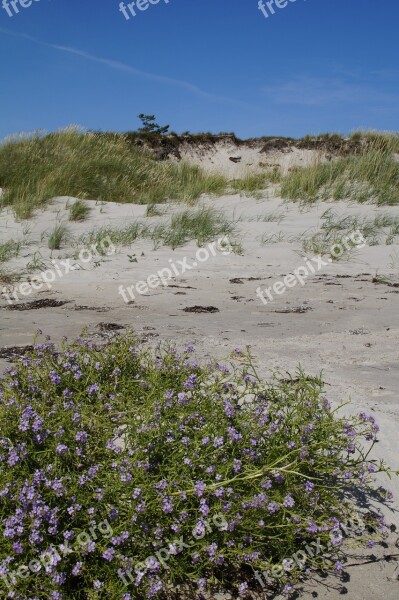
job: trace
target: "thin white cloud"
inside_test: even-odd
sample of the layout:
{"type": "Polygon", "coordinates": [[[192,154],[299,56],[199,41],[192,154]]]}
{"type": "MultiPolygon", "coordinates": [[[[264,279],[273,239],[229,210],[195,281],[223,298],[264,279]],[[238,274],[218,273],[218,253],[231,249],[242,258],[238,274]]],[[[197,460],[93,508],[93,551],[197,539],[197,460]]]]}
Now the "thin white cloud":
{"type": "Polygon", "coordinates": [[[81,57],[81,58],[101,64],[110,68],[128,73],[132,75],[145,78],[149,80],[182,88],[196,95],[215,102],[232,104],[247,109],[252,109],[250,105],[230,98],[210,93],[188,82],[154,73],[143,71],[133,66],[118,61],[97,56],[77,48],[49,43],[40,40],[27,34],[10,31],[6,29],[0,28],[0,32],[11,36],[25,39],[42,46],[81,57]]]}
{"type": "Polygon", "coordinates": [[[382,79],[386,81],[396,81],[399,77],[399,69],[395,69],[385,68],[369,71],[364,71],[366,70],[358,68],[352,69],[348,69],[340,65],[333,67],[333,73],[343,77],[347,79],[352,79],[363,82],[369,82],[370,78],[377,79],[382,79]]]}
{"type": "Polygon", "coordinates": [[[385,92],[379,89],[375,89],[370,83],[356,83],[350,82],[342,78],[321,78],[305,76],[298,76],[288,81],[284,81],[279,84],[263,86],[262,91],[263,93],[277,103],[327,107],[339,104],[345,105],[349,104],[374,105],[385,105],[398,102],[398,95],[393,93],[385,92]]]}
{"type": "Polygon", "coordinates": [[[381,78],[382,79],[389,81],[396,81],[399,77],[399,69],[379,69],[381,70],[376,70],[371,72],[371,75],[373,75],[381,78]]]}

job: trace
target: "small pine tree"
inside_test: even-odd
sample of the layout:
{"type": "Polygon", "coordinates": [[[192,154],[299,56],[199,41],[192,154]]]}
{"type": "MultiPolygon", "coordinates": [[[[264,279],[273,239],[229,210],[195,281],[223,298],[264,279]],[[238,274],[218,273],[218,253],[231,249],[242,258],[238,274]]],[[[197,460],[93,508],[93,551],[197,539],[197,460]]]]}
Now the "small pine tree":
{"type": "Polygon", "coordinates": [[[161,126],[156,123],[156,117],[153,115],[149,115],[141,114],[137,116],[142,121],[142,127],[138,131],[143,134],[164,135],[169,131],[170,125],[161,126]]]}

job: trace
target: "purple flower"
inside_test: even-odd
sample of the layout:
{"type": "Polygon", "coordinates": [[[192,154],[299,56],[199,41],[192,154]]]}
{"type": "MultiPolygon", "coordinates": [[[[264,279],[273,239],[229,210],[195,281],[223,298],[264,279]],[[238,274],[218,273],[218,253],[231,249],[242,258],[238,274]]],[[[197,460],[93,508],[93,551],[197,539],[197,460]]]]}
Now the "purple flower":
{"type": "Polygon", "coordinates": [[[88,390],[88,394],[89,396],[93,396],[95,392],[99,390],[99,386],[96,382],[95,384],[89,386],[88,390]]]}
{"type": "Polygon", "coordinates": [[[201,578],[197,580],[197,585],[200,591],[206,591],[207,583],[207,579],[205,578],[201,578]]]}
{"type": "Polygon", "coordinates": [[[116,519],[119,513],[117,509],[114,506],[110,511],[108,517],[112,520],[116,519]]]}
{"type": "MultiPolygon", "coordinates": [[[[223,487],[219,487],[221,488],[217,488],[214,492],[215,497],[220,498],[222,498],[224,496],[225,490],[223,487]]],[[[201,500],[201,503],[205,501],[203,500],[201,500]]]]}
{"type": "Polygon", "coordinates": [[[224,411],[227,417],[228,416],[230,418],[234,416],[235,412],[233,404],[229,401],[228,400],[224,400],[224,411]]]}
{"type": "Polygon", "coordinates": [[[162,503],[163,507],[163,512],[167,514],[170,513],[172,513],[174,509],[174,505],[171,499],[169,498],[164,498],[162,503]]]}
{"type": "Polygon", "coordinates": [[[205,527],[202,521],[198,521],[194,528],[192,533],[195,538],[200,538],[204,537],[205,533],[205,527]]]}
{"type": "Polygon", "coordinates": [[[158,580],[156,583],[152,583],[150,586],[150,591],[149,589],[148,597],[151,598],[157,594],[157,593],[163,589],[163,585],[161,581],[158,580]]]}
{"type": "Polygon", "coordinates": [[[274,475],[275,480],[279,483],[283,483],[285,479],[283,474],[282,474],[279,472],[275,472],[274,475]]]}
{"type": "Polygon", "coordinates": [[[187,404],[188,400],[188,397],[186,393],[185,392],[182,392],[178,393],[178,404],[184,405],[182,404],[187,404]]]}
{"type": "Polygon", "coordinates": [[[58,444],[56,448],[56,453],[61,456],[61,455],[65,454],[68,450],[68,448],[67,446],[63,444],[58,444]]]}
{"type": "MultiPolygon", "coordinates": [[[[154,485],[154,488],[158,490],[162,490],[166,489],[166,488],[168,484],[166,480],[164,479],[163,478],[160,482],[154,485]]],[[[141,493],[141,490],[140,491],[141,493]]]]}
{"type": "Polygon", "coordinates": [[[115,552],[114,548],[107,548],[109,549],[105,550],[102,556],[103,558],[109,562],[110,562],[113,560],[115,553],[115,552]]]}
{"type": "Polygon", "coordinates": [[[26,431],[29,429],[30,425],[30,421],[34,421],[38,416],[35,411],[34,411],[30,405],[27,405],[24,410],[21,416],[18,428],[21,431],[26,431]]]}
{"type": "Polygon", "coordinates": [[[194,387],[197,377],[195,374],[191,374],[188,379],[188,380],[183,383],[183,386],[187,389],[194,389],[194,387]]]}
{"type": "Polygon", "coordinates": [[[156,561],[155,557],[151,556],[146,559],[145,563],[147,570],[151,571],[155,571],[159,570],[160,566],[160,562],[156,561]]]}
{"type": "Polygon", "coordinates": [[[314,484],[312,483],[313,482],[307,481],[305,485],[305,489],[308,494],[310,494],[314,488],[314,484]]]}
{"type": "Polygon", "coordinates": [[[84,549],[83,552],[84,555],[91,553],[95,551],[96,545],[94,541],[90,541],[84,549]]]}
{"type": "Polygon", "coordinates": [[[82,507],[78,504],[75,504],[71,506],[67,509],[68,514],[71,516],[73,516],[75,513],[80,511],[82,507]]]}
{"type": "Polygon", "coordinates": [[[73,568],[72,570],[72,574],[75,576],[77,576],[81,571],[83,564],[82,562],[77,562],[73,568]]]}
{"type": "Polygon", "coordinates": [[[308,526],[307,526],[306,530],[311,533],[316,533],[318,532],[318,528],[317,524],[312,521],[309,520],[308,522],[308,526]]]}
{"type": "Polygon", "coordinates": [[[276,502],[272,502],[268,504],[267,508],[269,512],[273,514],[274,513],[278,511],[280,507],[279,506],[276,502]]]}
{"type": "Polygon", "coordinates": [[[242,595],[246,593],[248,589],[248,584],[245,582],[244,582],[239,585],[239,594],[242,595]]]}
{"type": "Polygon", "coordinates": [[[289,559],[284,559],[282,562],[283,569],[287,572],[291,571],[293,567],[293,561],[289,559]]]}
{"type": "Polygon", "coordinates": [[[133,500],[134,499],[137,499],[141,494],[141,489],[139,488],[134,488],[132,495],[133,500]]]}
{"type": "MultiPolygon", "coordinates": [[[[228,427],[228,435],[231,441],[239,441],[241,438],[242,440],[242,435],[235,430],[236,429],[232,427],[228,427]]],[[[214,445],[216,448],[215,443],[217,439],[221,439],[223,444],[223,438],[215,438],[214,445]]]]}
{"type": "Polygon", "coordinates": [[[261,483],[261,487],[264,489],[270,489],[272,486],[272,482],[271,480],[267,480],[261,483]]]}
{"type": "Polygon", "coordinates": [[[8,461],[9,466],[14,466],[20,461],[19,456],[18,454],[13,447],[9,451],[8,461]]]}
{"type": "Polygon", "coordinates": [[[58,384],[60,383],[61,379],[61,378],[58,374],[53,371],[52,370],[49,374],[49,377],[52,382],[57,385],[58,384]]]}
{"type": "Polygon", "coordinates": [[[76,441],[79,442],[84,443],[86,442],[88,438],[88,434],[84,431],[78,431],[75,437],[76,441]]]}
{"type": "Polygon", "coordinates": [[[289,584],[288,584],[283,588],[282,593],[284,595],[289,595],[294,589],[293,585],[289,584]]]}
{"type": "Polygon", "coordinates": [[[201,497],[203,495],[206,488],[206,484],[205,483],[201,481],[197,481],[194,486],[194,493],[199,497],[201,497]]]}
{"type": "Polygon", "coordinates": [[[96,465],[89,468],[87,474],[88,472],[88,477],[93,478],[97,473],[100,467],[97,465],[96,465]]]}
{"type": "Polygon", "coordinates": [[[238,472],[241,471],[241,464],[242,466],[241,460],[237,459],[233,459],[233,468],[234,472],[238,472]]]}
{"type": "Polygon", "coordinates": [[[209,506],[207,504],[205,499],[201,499],[200,503],[201,505],[199,512],[205,516],[206,516],[209,514],[210,510],[209,506]]]}
{"type": "Polygon", "coordinates": [[[289,494],[287,494],[283,502],[283,506],[287,508],[291,508],[294,507],[295,503],[295,502],[291,495],[289,494]]]}
{"type": "Polygon", "coordinates": [[[12,546],[15,554],[22,554],[23,552],[23,548],[21,543],[19,542],[14,542],[12,546]]]}

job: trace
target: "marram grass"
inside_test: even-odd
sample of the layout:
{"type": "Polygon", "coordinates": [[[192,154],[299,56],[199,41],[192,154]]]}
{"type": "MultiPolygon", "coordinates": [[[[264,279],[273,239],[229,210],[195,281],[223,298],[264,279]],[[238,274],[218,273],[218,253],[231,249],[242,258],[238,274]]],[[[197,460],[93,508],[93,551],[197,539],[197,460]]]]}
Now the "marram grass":
{"type": "Polygon", "coordinates": [[[19,218],[29,218],[35,209],[42,207],[54,196],[71,196],[81,199],[91,199],[127,203],[151,204],[168,200],[180,200],[193,203],[201,194],[219,194],[226,188],[226,179],[217,175],[206,175],[199,167],[155,161],[150,153],[129,144],[125,136],[118,134],[83,133],[78,130],[71,128],[43,136],[38,135],[22,137],[5,142],[0,148],[0,184],[5,190],[0,206],[11,205],[19,218]]]}
{"type": "Polygon", "coordinates": [[[293,168],[290,173],[283,178],[281,185],[281,197],[304,202],[314,202],[320,200],[349,200],[365,203],[369,202],[381,205],[399,205],[399,163],[398,156],[399,136],[377,135],[368,134],[365,138],[365,146],[363,151],[326,162],[319,162],[306,168],[293,168]]]}

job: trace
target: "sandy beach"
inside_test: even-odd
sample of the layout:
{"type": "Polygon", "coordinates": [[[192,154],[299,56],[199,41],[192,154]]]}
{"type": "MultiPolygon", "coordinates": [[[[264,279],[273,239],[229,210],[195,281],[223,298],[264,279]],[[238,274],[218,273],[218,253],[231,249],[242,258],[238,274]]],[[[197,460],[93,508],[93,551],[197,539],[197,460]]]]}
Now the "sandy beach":
{"type": "Polygon", "coordinates": [[[0,138],[0,600],[303,600],[399,600],[399,75],[397,42],[398,2],[385,3],[383,10],[370,0],[323,2],[280,0],[240,2],[145,0],[107,2],[0,0],[1,101],[0,138]]]}
{"type": "MultiPolygon", "coordinates": [[[[354,249],[348,257],[328,264],[299,284],[264,304],[255,291],[271,285],[305,263],[299,239],[302,234],[320,230],[326,211],[331,210],[338,216],[356,215],[360,218],[374,218],[379,214],[399,215],[399,208],[351,205],[347,203],[321,203],[302,209],[299,205],[271,197],[266,193],[255,198],[237,195],[202,199],[203,206],[212,206],[235,222],[234,238],[241,241],[240,253],[218,253],[194,267],[198,247],[193,241],[172,251],[169,247],[155,248],[150,240],[137,241],[130,247],[116,247],[114,255],[97,257],[83,265],[72,259],[76,269],[54,280],[50,288],[33,291],[12,304],[6,300],[3,289],[0,311],[0,365],[5,368],[13,347],[30,346],[37,330],[41,330],[58,343],[64,336],[75,338],[84,330],[96,340],[117,330],[133,329],[147,343],[153,345],[162,340],[170,340],[179,345],[194,343],[203,359],[216,356],[228,360],[233,348],[250,348],[260,371],[267,378],[277,371],[283,377],[301,367],[309,376],[322,374],[327,397],[337,404],[352,401],[341,410],[352,412],[361,410],[374,415],[381,428],[378,442],[373,451],[376,458],[384,458],[392,468],[399,469],[397,442],[399,415],[397,396],[399,377],[397,368],[399,319],[398,302],[398,268],[395,259],[399,252],[399,244],[366,245],[354,249]],[[130,286],[170,265],[184,261],[191,266],[184,273],[126,303],[118,292],[119,286],[130,286]],[[272,213],[277,221],[262,221],[272,213]],[[58,306],[45,306],[55,300],[58,306]]],[[[59,261],[77,254],[72,241],[89,229],[105,226],[120,227],[136,220],[154,223],[166,221],[181,208],[174,204],[164,205],[165,215],[146,218],[144,206],[89,202],[92,210],[89,221],[70,225],[70,245],[52,253],[46,246],[46,231],[65,217],[65,207],[72,199],[58,198],[42,213],[29,222],[29,243],[11,266],[20,271],[38,251],[44,262],[59,261]]],[[[353,581],[347,584],[351,599],[358,600],[369,597],[371,581],[376,581],[387,599],[397,598],[397,564],[382,561],[353,568],[353,581]]],[[[399,481],[381,478],[381,484],[392,490],[395,500],[377,508],[385,513],[388,523],[399,525],[399,481]]],[[[23,224],[15,222],[11,213],[3,211],[0,217],[1,237],[17,239],[23,235],[23,224]]],[[[319,585],[315,588],[320,598],[336,598],[340,593],[319,585]]],[[[394,546],[389,546],[384,552],[392,555],[394,546]]]]}

